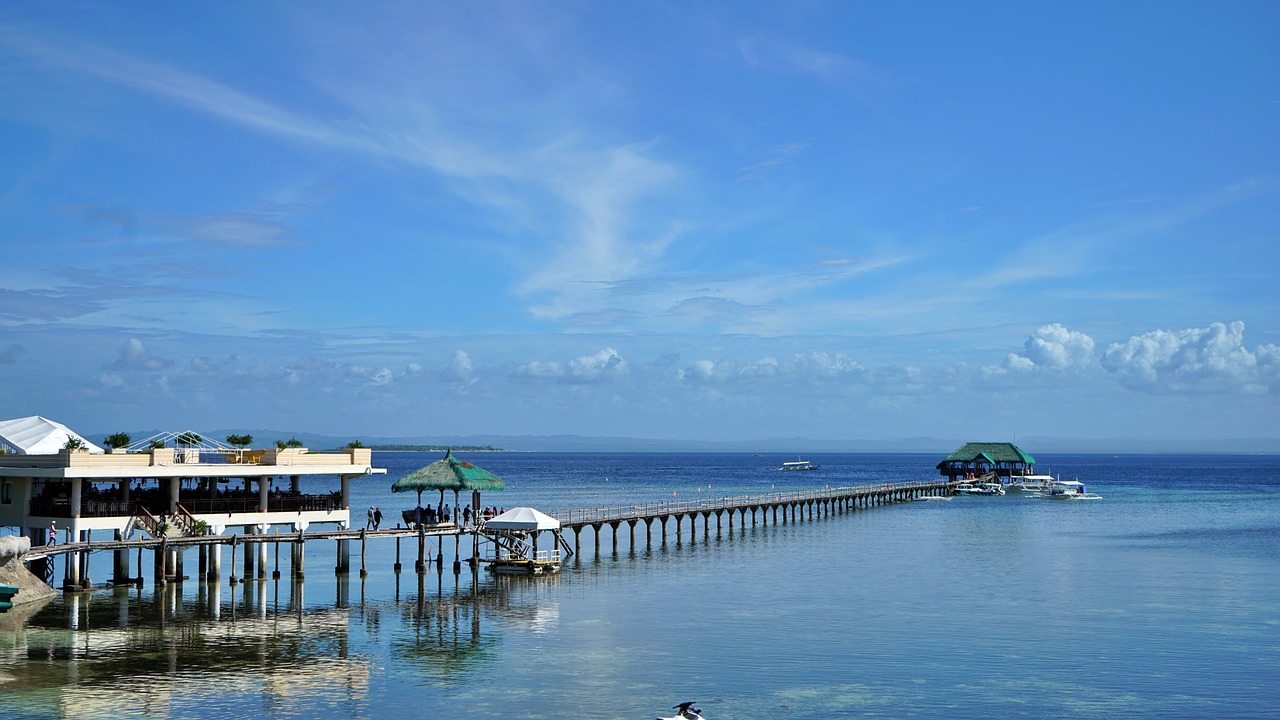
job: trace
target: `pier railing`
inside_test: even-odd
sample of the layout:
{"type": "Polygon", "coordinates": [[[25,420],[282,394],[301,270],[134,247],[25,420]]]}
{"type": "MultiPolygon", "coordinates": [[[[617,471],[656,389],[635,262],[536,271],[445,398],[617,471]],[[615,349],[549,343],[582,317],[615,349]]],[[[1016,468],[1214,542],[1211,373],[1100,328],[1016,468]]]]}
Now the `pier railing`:
{"type": "Polygon", "coordinates": [[[808,490],[784,491],[759,494],[730,496],[716,498],[710,497],[652,503],[557,511],[548,514],[567,526],[696,513],[712,512],[770,505],[811,501],[934,487],[945,484],[945,480],[928,480],[870,484],[808,490]]]}

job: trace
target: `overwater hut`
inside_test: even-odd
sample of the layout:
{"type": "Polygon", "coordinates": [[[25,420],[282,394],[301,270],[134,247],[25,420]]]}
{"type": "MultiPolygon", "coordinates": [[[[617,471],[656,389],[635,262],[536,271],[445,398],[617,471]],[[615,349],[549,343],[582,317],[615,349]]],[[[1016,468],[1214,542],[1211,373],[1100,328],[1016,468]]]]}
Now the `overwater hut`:
{"type": "Polygon", "coordinates": [[[940,475],[946,476],[952,481],[972,476],[976,477],[993,472],[1004,478],[1032,473],[1035,459],[1012,443],[970,442],[955,450],[937,465],[940,475]]]}

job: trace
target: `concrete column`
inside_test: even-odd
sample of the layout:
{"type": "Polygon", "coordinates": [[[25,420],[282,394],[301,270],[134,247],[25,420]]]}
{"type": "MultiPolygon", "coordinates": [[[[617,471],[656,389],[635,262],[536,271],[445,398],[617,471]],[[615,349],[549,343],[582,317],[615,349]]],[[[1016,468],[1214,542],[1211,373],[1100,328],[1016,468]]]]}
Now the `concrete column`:
{"type": "Polygon", "coordinates": [[[216,583],[220,577],[222,544],[214,544],[207,546],[207,570],[205,578],[216,583]]]}
{"type": "MultiPolygon", "coordinates": [[[[114,550],[113,584],[122,584],[130,579],[129,574],[129,564],[128,549],[114,550]]],[[[118,541],[123,540],[123,533],[118,530],[114,532],[114,538],[118,541]]]]}
{"type": "Polygon", "coordinates": [[[81,514],[82,500],[82,478],[71,478],[70,514],[71,518],[79,518],[81,514]]]}
{"type": "Polygon", "coordinates": [[[266,513],[268,508],[268,496],[271,479],[270,477],[262,477],[258,479],[258,511],[266,513]]]}
{"type": "Polygon", "coordinates": [[[340,476],[341,498],[341,509],[348,510],[350,509],[350,480],[352,476],[346,475],[340,476]]]}
{"type": "Polygon", "coordinates": [[[304,579],[304,554],[305,542],[296,542],[291,545],[292,576],[296,579],[304,579]]]}
{"type": "MultiPolygon", "coordinates": [[[[259,579],[265,579],[267,576],[267,543],[263,542],[256,543],[256,577],[259,579]]],[[[249,578],[248,573],[245,578],[249,578]]]]}
{"type": "Polygon", "coordinates": [[[169,506],[167,512],[173,514],[177,512],[177,505],[179,504],[180,478],[174,477],[169,479],[170,489],[170,497],[169,506]]]}
{"type": "MultiPolygon", "coordinates": [[[[335,574],[339,575],[348,574],[350,571],[350,540],[346,539],[340,539],[336,541],[337,543],[337,556],[335,568],[335,574]]],[[[363,539],[361,545],[363,550],[364,544],[363,539]]]]}
{"type": "Polygon", "coordinates": [[[63,554],[64,564],[64,588],[69,588],[78,587],[80,580],[80,557],[78,553],[71,552],[63,554]]]}
{"type": "MultiPolygon", "coordinates": [[[[257,554],[256,551],[259,544],[251,541],[246,541],[243,553],[243,563],[244,567],[242,576],[246,581],[252,579],[255,575],[254,567],[257,554]]],[[[250,534],[256,531],[256,526],[250,525],[245,525],[242,529],[245,534],[250,534]]]]}

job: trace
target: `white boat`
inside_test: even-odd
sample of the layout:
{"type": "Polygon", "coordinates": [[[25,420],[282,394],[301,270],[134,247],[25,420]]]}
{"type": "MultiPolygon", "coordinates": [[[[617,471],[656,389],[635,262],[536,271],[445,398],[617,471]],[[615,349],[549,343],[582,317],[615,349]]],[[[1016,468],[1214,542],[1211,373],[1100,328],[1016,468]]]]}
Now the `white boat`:
{"type": "Polygon", "coordinates": [[[1085,484],[1078,481],[1067,481],[1055,480],[1047,490],[1036,494],[1036,497],[1064,500],[1093,500],[1102,499],[1102,496],[1087,492],[1085,484]]]}
{"type": "Polygon", "coordinates": [[[955,494],[991,496],[1000,495],[1005,495],[1005,490],[999,483],[989,482],[981,483],[962,483],[954,487],[955,494]]]}
{"type": "Polygon", "coordinates": [[[1007,492],[1046,492],[1055,481],[1051,475],[1043,474],[1029,474],[1027,475],[1015,475],[1010,477],[1008,483],[1004,486],[1007,492]]]}
{"type": "Polygon", "coordinates": [[[806,471],[817,470],[819,466],[807,460],[796,460],[798,461],[783,462],[779,469],[781,470],[796,471],[806,471]]]}

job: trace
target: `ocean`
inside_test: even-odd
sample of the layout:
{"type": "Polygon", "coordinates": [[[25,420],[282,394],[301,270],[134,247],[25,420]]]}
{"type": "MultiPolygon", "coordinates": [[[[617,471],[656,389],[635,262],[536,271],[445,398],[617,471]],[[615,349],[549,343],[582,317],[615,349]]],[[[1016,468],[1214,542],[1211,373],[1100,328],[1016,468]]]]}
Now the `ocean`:
{"type": "MultiPolygon", "coordinates": [[[[648,720],[695,699],[708,720],[828,718],[1280,718],[1280,456],[1037,456],[1037,470],[1084,482],[1102,501],[1052,501],[1015,495],[904,503],[776,524],[699,529],[695,539],[636,528],[634,549],[624,523],[614,553],[611,528],[604,526],[598,555],[590,529],[559,576],[527,578],[452,572],[452,543],[446,544],[443,572],[413,573],[414,543],[404,542],[404,572],[393,573],[394,540],[369,542],[369,577],[345,576],[334,575],[334,542],[308,543],[306,580],[292,584],[282,557],[282,578],[233,587],[223,583],[101,590],[86,598],[59,597],[25,620],[0,620],[0,718],[574,718],[648,720]]],[[[807,454],[821,470],[796,473],[775,470],[787,457],[775,454],[461,453],[462,457],[506,479],[507,490],[482,496],[481,505],[530,506],[547,511],[936,477],[937,455],[807,454]]],[[[389,491],[391,481],[438,458],[439,454],[374,452],[387,473],[353,483],[352,521],[363,524],[365,508],[380,505],[390,525],[416,498],[389,491]]],[[[110,568],[106,554],[90,568],[96,580],[110,568]]]]}

